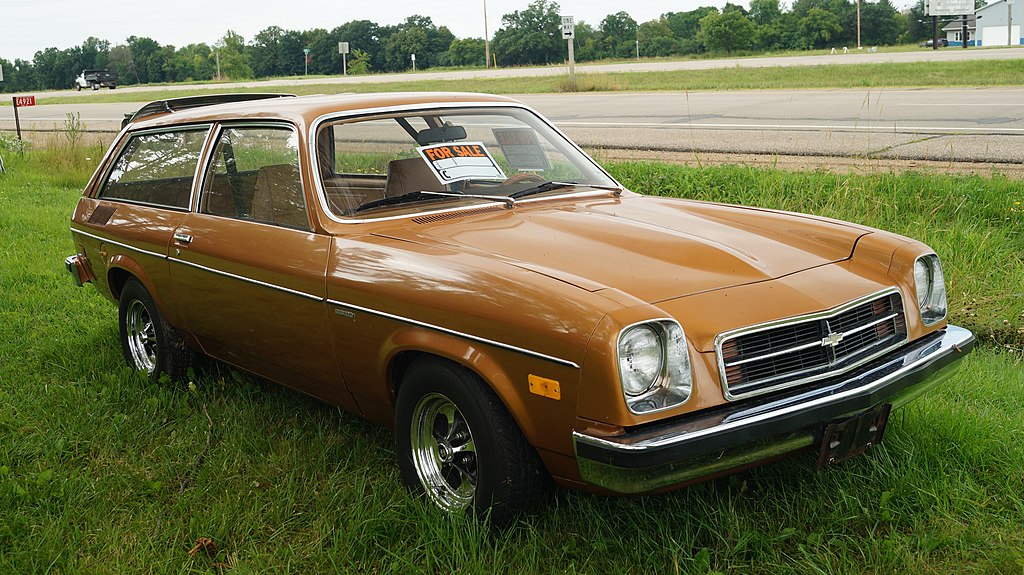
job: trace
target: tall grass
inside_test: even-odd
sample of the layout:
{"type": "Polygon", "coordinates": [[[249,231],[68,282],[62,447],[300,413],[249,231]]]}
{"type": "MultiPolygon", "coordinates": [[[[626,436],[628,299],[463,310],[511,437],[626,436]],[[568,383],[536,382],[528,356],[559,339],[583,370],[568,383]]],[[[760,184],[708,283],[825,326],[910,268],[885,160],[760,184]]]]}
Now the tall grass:
{"type": "MultiPolygon", "coordinates": [[[[990,344],[967,358],[960,376],[894,415],[884,444],[863,456],[816,474],[811,458],[798,458],[657,497],[615,498],[560,491],[547,510],[509,531],[493,532],[464,517],[448,517],[411,498],[400,485],[389,433],[338,410],[228,368],[215,366],[189,385],[154,384],[124,367],[117,341],[116,310],[90,287],[74,288],[60,262],[73,248],[66,228],[92,159],[72,176],[51,169],[52,152],[35,150],[5,157],[9,171],[0,180],[0,573],[546,573],[1024,573],[1024,423],[1021,355],[990,344]]],[[[997,180],[926,177],[840,177],[827,174],[791,174],[732,167],[699,170],[619,163],[611,169],[634,188],[840,215],[848,213],[869,224],[924,233],[946,259],[949,279],[985,271],[983,266],[1021,245],[999,196],[1015,190],[997,180]],[[960,228],[949,239],[927,231],[922,205],[942,229],[960,228]],[[957,242],[984,252],[972,257],[948,254],[957,242]]],[[[960,286],[970,298],[1020,289],[1019,263],[1017,268],[960,286]]]]}

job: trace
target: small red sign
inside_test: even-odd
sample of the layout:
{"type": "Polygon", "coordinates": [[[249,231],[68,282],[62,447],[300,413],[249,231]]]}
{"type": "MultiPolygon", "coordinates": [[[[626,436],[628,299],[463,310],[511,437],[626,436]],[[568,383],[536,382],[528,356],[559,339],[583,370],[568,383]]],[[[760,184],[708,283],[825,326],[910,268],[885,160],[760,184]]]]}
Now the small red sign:
{"type": "Polygon", "coordinates": [[[35,105],[35,96],[17,96],[13,98],[15,107],[29,107],[35,105]]]}

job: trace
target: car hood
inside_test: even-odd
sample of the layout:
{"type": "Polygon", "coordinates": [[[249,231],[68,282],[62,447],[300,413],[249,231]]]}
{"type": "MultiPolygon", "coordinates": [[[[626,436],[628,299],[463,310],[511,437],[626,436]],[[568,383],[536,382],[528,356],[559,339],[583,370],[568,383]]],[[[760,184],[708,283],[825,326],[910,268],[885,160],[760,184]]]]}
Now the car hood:
{"type": "Polygon", "coordinates": [[[621,291],[649,304],[702,292],[769,280],[849,258],[859,237],[871,231],[860,226],[809,216],[775,211],[684,200],[630,195],[620,198],[568,203],[525,204],[513,210],[496,207],[475,213],[419,218],[419,225],[380,230],[380,235],[417,243],[441,245],[478,254],[563,281],[592,292],[608,289],[621,291]]]}

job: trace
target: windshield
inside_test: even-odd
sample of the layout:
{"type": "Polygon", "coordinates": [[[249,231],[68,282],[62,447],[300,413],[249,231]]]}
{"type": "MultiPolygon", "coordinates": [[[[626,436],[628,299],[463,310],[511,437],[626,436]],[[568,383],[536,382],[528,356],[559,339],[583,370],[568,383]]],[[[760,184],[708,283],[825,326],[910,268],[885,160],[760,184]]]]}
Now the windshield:
{"type": "Polygon", "coordinates": [[[317,134],[317,160],[326,203],[336,217],[376,215],[380,212],[399,210],[405,213],[438,209],[442,206],[500,201],[511,204],[528,195],[569,193],[581,187],[617,188],[617,184],[601,169],[543,120],[529,111],[517,108],[433,109],[322,123],[317,134]]]}

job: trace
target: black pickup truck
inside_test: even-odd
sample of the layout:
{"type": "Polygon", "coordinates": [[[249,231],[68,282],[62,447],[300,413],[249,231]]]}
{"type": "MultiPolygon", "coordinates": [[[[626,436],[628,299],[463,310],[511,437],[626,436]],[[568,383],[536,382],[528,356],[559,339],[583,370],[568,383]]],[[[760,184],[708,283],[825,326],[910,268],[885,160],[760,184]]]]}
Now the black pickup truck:
{"type": "Polygon", "coordinates": [[[110,89],[115,89],[118,81],[118,77],[116,72],[112,72],[106,69],[85,69],[76,79],[74,83],[75,90],[80,90],[84,88],[90,88],[95,91],[102,87],[106,87],[110,89]]]}

